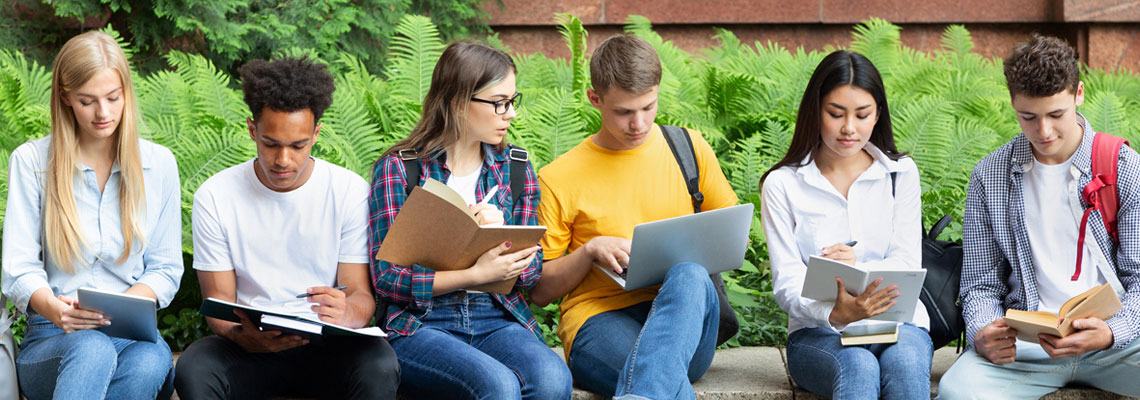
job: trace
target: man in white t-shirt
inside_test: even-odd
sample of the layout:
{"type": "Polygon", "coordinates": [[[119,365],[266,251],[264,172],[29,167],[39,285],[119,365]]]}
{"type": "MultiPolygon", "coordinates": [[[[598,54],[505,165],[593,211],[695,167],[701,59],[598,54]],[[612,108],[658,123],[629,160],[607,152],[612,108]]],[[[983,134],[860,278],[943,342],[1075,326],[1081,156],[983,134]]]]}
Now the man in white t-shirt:
{"type": "Polygon", "coordinates": [[[939,398],[1039,398],[1073,382],[1128,396],[1140,396],[1140,321],[1140,155],[1126,146],[1119,152],[1117,191],[1119,200],[1117,243],[1108,233],[1098,210],[1089,214],[1083,247],[1078,247],[1081,221],[1088,204],[1080,198],[1081,189],[1090,182],[1094,129],[1075,108],[1083,103],[1085,93],[1074,50],[1060,39],[1037,36],[1017,46],[1004,61],[1004,71],[1022,133],[984,159],[974,169],[968,191],[963,232],[964,256],[961,284],[961,296],[968,348],[939,382],[939,398]],[[1004,322],[1005,309],[1057,311],[1067,299],[1108,282],[1121,294],[1123,309],[1107,320],[1088,318],[1073,320],[1075,332],[1063,338],[1045,334],[1037,335],[1040,344],[1017,340],[1017,331],[1004,322]]]}
{"type": "MultiPolygon", "coordinates": [[[[310,317],[353,328],[364,327],[372,318],[374,307],[368,267],[368,183],[354,172],[309,156],[322,126],[316,122],[332,102],[333,80],[324,66],[305,59],[284,59],[271,62],[256,60],[241,68],[243,93],[253,116],[246,119],[251,138],[257,145],[258,157],[213,175],[195,193],[193,211],[194,264],[204,298],[209,297],[310,317]]],[[[299,336],[261,329],[238,310],[241,324],[206,317],[214,336],[195,341],[179,358],[175,383],[181,399],[258,398],[291,395],[337,398],[394,398],[399,381],[399,367],[393,350],[383,338],[329,338],[311,343],[299,336]]]]}

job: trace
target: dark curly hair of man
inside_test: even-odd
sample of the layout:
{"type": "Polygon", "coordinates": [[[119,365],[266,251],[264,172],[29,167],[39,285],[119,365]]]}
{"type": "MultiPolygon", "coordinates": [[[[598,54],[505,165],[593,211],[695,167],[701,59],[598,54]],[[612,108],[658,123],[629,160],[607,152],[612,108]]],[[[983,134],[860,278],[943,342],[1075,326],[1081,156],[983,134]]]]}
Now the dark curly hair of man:
{"type": "Polygon", "coordinates": [[[285,58],[269,62],[262,60],[254,60],[242,66],[239,70],[241,77],[245,103],[249,106],[254,121],[258,121],[262,111],[265,107],[282,112],[291,112],[308,109],[314,114],[314,122],[319,121],[324,111],[332,104],[332,94],[335,90],[333,78],[328,72],[326,65],[313,62],[306,58],[285,58]]]}
{"type": "Polygon", "coordinates": [[[1069,44],[1058,38],[1034,34],[1031,39],[1014,47],[1002,63],[1011,97],[1019,94],[1031,97],[1049,97],[1066,90],[1076,93],[1080,81],[1078,59],[1075,51],[1069,44]]]}

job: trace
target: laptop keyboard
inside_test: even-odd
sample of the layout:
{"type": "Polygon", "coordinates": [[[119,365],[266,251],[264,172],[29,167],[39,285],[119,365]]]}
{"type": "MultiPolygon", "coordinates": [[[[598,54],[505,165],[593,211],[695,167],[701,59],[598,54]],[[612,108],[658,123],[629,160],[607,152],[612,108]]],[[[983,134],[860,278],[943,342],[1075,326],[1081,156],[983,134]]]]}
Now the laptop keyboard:
{"type": "Polygon", "coordinates": [[[627,280],[628,268],[623,268],[622,272],[619,274],[618,274],[623,280],[627,280]]]}

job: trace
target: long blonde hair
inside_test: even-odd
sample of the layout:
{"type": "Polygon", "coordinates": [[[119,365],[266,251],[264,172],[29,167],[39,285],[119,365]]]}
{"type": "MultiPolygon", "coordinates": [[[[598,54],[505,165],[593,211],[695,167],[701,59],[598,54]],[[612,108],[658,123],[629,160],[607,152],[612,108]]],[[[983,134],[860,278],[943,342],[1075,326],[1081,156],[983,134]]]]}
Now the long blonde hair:
{"type": "MultiPolygon", "coordinates": [[[[421,157],[427,157],[460,140],[470,99],[475,94],[498,83],[517,70],[513,60],[505,53],[486,44],[470,41],[459,41],[448,46],[442,54],[434,69],[431,84],[423,102],[422,117],[409,136],[388,149],[384,154],[395,154],[402,150],[417,150],[421,157]]],[[[504,139],[499,145],[500,150],[506,148],[508,142],[504,139]]]]}
{"type": "Polygon", "coordinates": [[[110,35],[97,31],[90,31],[74,37],[65,44],[53,63],[51,94],[51,136],[45,186],[45,203],[43,208],[46,249],[60,269],[68,273],[74,273],[76,262],[82,263],[82,248],[86,245],[72,187],[78,176],[79,142],[76,118],[73,109],[64,103],[64,95],[80,87],[102,70],[110,68],[117,72],[122,82],[123,113],[115,133],[117,159],[120,166],[120,208],[124,248],[116,263],[125,262],[135,244],[144,242],[137,214],[145,208],[145,194],[139,146],[139,113],[126,55],[110,35]]]}

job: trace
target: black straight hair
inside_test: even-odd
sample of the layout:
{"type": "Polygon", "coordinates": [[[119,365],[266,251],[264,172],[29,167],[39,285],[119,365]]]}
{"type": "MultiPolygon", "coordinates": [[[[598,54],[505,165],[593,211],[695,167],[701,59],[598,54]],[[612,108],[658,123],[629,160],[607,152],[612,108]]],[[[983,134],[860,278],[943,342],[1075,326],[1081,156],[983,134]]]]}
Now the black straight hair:
{"type": "Polygon", "coordinates": [[[840,86],[851,85],[865,90],[872,95],[877,106],[878,118],[869,141],[877,147],[890,159],[896,160],[906,155],[897,150],[894,142],[891,121],[883,82],[879,72],[868,58],[858,53],[838,49],[826,56],[817,67],[810,78],[799,108],[795,130],[788,150],[783,158],[762,175],[760,182],[761,187],[768,174],[784,166],[802,167],[806,164],[803,160],[810,155],[809,161],[814,160],[817,151],[822,145],[821,131],[822,107],[822,98],[840,86]]]}

